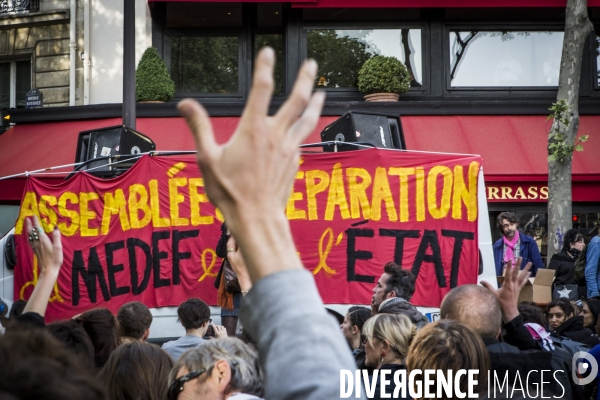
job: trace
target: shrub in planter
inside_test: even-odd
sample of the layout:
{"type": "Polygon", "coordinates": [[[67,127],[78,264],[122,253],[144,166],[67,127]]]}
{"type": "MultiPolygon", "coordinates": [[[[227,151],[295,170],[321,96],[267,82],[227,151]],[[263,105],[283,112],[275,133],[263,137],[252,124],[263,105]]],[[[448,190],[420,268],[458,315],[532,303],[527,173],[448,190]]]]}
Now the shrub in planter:
{"type": "Polygon", "coordinates": [[[408,91],[411,81],[410,75],[405,65],[395,57],[389,57],[378,55],[371,58],[364,63],[358,74],[358,87],[361,92],[366,95],[377,93],[391,93],[402,94],[408,91]]]}
{"type": "Polygon", "coordinates": [[[165,64],[158,52],[154,47],[148,47],[143,54],[138,65],[136,72],[136,101],[168,101],[173,98],[175,90],[175,85],[169,74],[165,64]]]}

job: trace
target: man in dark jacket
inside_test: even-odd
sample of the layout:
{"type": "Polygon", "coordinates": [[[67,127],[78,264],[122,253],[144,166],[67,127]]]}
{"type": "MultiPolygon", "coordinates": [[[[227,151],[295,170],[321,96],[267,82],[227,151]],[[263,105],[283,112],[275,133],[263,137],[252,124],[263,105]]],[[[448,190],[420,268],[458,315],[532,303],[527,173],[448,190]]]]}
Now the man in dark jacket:
{"type": "Polygon", "coordinates": [[[502,276],[504,268],[509,259],[515,263],[518,258],[522,258],[522,266],[527,265],[530,261],[532,264],[531,273],[534,277],[539,268],[544,268],[544,264],[536,243],[532,238],[519,232],[518,229],[518,220],[515,214],[508,212],[502,212],[497,219],[497,225],[503,234],[503,237],[494,243],[493,248],[496,271],[497,276],[502,276]]]}

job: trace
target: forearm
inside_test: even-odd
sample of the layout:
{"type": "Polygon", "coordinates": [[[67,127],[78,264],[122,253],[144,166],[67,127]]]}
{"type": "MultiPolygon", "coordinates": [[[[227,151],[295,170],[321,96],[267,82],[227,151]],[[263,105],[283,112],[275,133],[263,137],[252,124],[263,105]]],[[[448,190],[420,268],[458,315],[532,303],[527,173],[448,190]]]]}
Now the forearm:
{"type": "Polygon", "coordinates": [[[319,295],[311,273],[303,269],[272,274],[256,283],[250,293],[245,297],[241,315],[242,322],[249,335],[258,343],[261,365],[266,374],[267,388],[264,398],[283,399],[313,399],[317,400],[339,398],[339,378],[341,369],[356,370],[356,365],[338,326],[325,310],[319,295]]]}
{"type": "Polygon", "coordinates": [[[520,314],[516,305],[512,305],[504,306],[503,307],[501,303],[501,309],[503,322],[506,324],[513,320],[520,315],[520,314]]]}
{"type": "Polygon", "coordinates": [[[43,317],[45,316],[46,309],[55,284],[58,278],[58,271],[55,273],[43,271],[40,275],[37,283],[22,313],[33,312],[37,313],[43,317]]]}

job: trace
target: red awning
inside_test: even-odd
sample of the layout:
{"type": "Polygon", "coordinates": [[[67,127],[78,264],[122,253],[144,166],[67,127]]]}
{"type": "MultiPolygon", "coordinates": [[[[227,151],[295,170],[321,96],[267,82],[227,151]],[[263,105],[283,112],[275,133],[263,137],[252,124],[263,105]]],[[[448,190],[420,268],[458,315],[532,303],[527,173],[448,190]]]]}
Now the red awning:
{"type": "MultiPolygon", "coordinates": [[[[547,181],[546,141],[550,123],[545,116],[409,116],[401,118],[407,147],[412,150],[478,154],[482,156],[486,182],[532,181],[543,182],[547,181]]],[[[82,131],[121,124],[121,118],[17,125],[0,136],[0,177],[21,173],[74,162],[78,135],[82,131]]],[[[600,201],[600,163],[597,158],[600,153],[600,116],[581,116],[579,133],[591,136],[584,146],[584,151],[575,153],[573,164],[574,197],[579,191],[589,193],[589,200],[600,201]]],[[[160,151],[194,150],[195,146],[184,119],[174,118],[138,118],[137,130],[151,137],[160,151]]],[[[20,201],[25,177],[0,180],[0,201],[20,201]]],[[[212,121],[217,141],[223,143],[229,138],[237,125],[239,117],[213,117],[212,121]]],[[[320,131],[337,117],[321,117],[317,127],[306,142],[320,142],[320,131]]],[[[47,179],[61,180],[66,174],[46,175],[47,179]]],[[[61,171],[72,171],[71,167],[61,171]]]]}
{"type": "MultiPolygon", "coordinates": [[[[407,147],[414,150],[477,154],[482,155],[484,172],[487,180],[506,179],[510,180],[521,179],[529,179],[534,176],[547,180],[548,169],[546,148],[547,144],[547,135],[552,123],[544,116],[410,116],[401,118],[407,147]]],[[[579,135],[589,135],[589,140],[583,145],[584,151],[575,153],[573,160],[573,175],[600,175],[600,163],[597,158],[600,153],[600,116],[580,116],[579,135]]]]}
{"type": "MultiPolygon", "coordinates": [[[[407,148],[420,150],[480,154],[483,158],[483,167],[488,194],[488,201],[516,202],[547,201],[541,196],[512,196],[520,187],[526,194],[530,188],[536,192],[547,186],[548,175],[547,152],[547,136],[551,123],[545,116],[429,116],[425,117],[403,117],[402,120],[407,148]],[[508,191],[502,196],[493,196],[489,191],[492,186],[493,190],[508,191]]],[[[575,152],[573,157],[572,194],[573,201],[600,202],[600,163],[597,158],[600,153],[600,116],[580,116],[579,135],[589,135],[589,140],[583,145],[584,152],[575,152]]]]}
{"type": "MultiPolygon", "coordinates": [[[[0,178],[21,173],[57,166],[74,163],[79,132],[97,128],[113,126],[122,124],[122,118],[91,120],[31,124],[18,124],[0,136],[0,178]]],[[[183,118],[138,118],[137,123],[137,130],[151,137],[156,144],[158,150],[195,150],[195,145],[183,118]]],[[[0,181],[0,201],[20,201],[26,177],[22,176],[0,181]]],[[[217,141],[222,142],[226,141],[235,129],[239,118],[235,117],[212,118],[217,141]]],[[[52,171],[47,171],[42,174],[35,174],[55,182],[60,182],[73,167],[52,171]]]]}

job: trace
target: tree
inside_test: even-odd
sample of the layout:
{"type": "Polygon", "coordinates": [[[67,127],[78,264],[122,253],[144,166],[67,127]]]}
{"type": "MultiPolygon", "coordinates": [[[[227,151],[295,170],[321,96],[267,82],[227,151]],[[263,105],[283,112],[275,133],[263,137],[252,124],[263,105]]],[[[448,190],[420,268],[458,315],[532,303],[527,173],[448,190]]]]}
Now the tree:
{"type": "Polygon", "coordinates": [[[173,97],[175,88],[174,84],[169,75],[165,64],[158,52],[153,46],[146,49],[141,58],[136,71],[136,101],[168,101],[173,97]]]}
{"type": "Polygon", "coordinates": [[[239,45],[237,37],[172,37],[171,42],[171,76],[175,84],[177,94],[213,93],[220,94],[237,94],[239,90],[238,62],[239,56],[239,45]]]}
{"type": "Polygon", "coordinates": [[[307,53],[308,58],[314,58],[320,67],[317,76],[316,86],[321,86],[321,81],[329,88],[352,87],[357,87],[358,72],[366,60],[367,60],[373,55],[368,50],[368,45],[362,42],[358,39],[347,36],[338,36],[335,30],[308,30],[307,35],[308,50],[307,53]]]}
{"type": "Polygon", "coordinates": [[[582,150],[580,142],[586,141],[586,137],[576,139],[579,124],[578,101],[582,59],[585,40],[593,30],[593,26],[588,17],[587,6],[587,0],[567,0],[565,28],[559,78],[557,100],[550,109],[553,113],[549,116],[554,119],[548,137],[548,236],[548,261],[555,252],[560,250],[564,233],[572,227],[572,191],[571,187],[572,161],[573,150],[582,150]]]}

